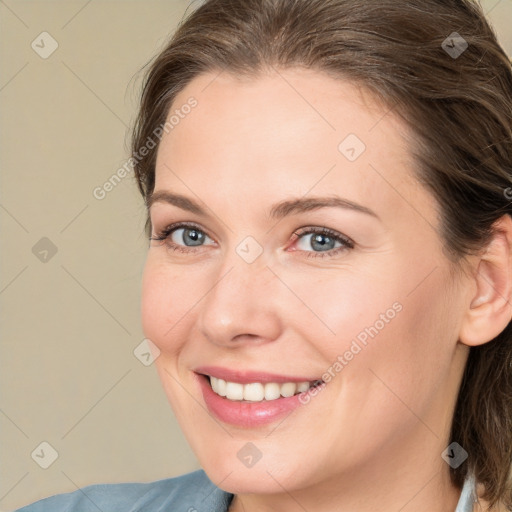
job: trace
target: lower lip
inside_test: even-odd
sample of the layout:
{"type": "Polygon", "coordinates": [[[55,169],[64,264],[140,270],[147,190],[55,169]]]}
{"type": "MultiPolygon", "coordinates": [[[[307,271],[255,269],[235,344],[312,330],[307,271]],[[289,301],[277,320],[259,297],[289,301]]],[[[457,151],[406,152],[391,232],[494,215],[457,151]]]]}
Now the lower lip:
{"type": "Polygon", "coordinates": [[[269,424],[289,414],[302,405],[299,399],[299,395],[295,395],[291,397],[283,397],[275,400],[258,402],[242,401],[232,401],[218,395],[211,388],[208,377],[198,374],[199,382],[207,408],[215,416],[220,420],[228,424],[249,428],[256,427],[269,424]]]}

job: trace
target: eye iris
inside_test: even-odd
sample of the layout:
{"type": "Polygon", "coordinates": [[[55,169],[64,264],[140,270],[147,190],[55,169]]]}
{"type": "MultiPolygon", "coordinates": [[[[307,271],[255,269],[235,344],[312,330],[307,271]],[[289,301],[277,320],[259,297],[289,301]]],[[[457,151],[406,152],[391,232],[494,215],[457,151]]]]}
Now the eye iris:
{"type": "Polygon", "coordinates": [[[311,240],[311,245],[313,249],[317,249],[323,251],[329,250],[334,248],[335,244],[335,240],[323,234],[315,234],[311,240]]]}
{"type": "Polygon", "coordinates": [[[204,240],[205,234],[195,229],[184,229],[183,234],[183,240],[186,245],[196,246],[201,244],[204,240]]]}

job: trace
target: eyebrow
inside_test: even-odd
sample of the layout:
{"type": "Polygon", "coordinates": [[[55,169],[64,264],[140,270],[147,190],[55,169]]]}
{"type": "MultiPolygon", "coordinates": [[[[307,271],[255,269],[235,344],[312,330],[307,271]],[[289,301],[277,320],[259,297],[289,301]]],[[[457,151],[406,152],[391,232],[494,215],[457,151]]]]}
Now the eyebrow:
{"type": "MultiPolygon", "coordinates": [[[[312,197],[287,200],[273,205],[270,211],[269,215],[271,219],[281,219],[289,215],[325,208],[331,208],[335,207],[354,211],[366,214],[380,220],[380,218],[374,211],[367,207],[346,199],[336,196],[331,196],[327,197],[312,197]]],[[[195,201],[182,195],[165,191],[158,191],[151,194],[146,201],[147,208],[150,209],[153,204],[163,202],[201,216],[208,217],[208,212],[195,201]]]]}

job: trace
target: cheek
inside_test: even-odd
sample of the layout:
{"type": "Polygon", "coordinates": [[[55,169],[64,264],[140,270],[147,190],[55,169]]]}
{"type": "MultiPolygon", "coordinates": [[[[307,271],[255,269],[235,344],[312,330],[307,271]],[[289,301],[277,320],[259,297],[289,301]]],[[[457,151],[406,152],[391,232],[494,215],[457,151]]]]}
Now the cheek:
{"type": "Polygon", "coordinates": [[[289,278],[289,282],[297,295],[303,298],[310,312],[302,309],[295,325],[302,325],[309,341],[314,343],[326,362],[324,378],[342,389],[343,402],[361,410],[360,400],[364,397],[366,405],[373,410],[382,410],[381,404],[388,403],[399,412],[403,409],[402,401],[425,407],[442,382],[448,378],[456,339],[458,311],[454,300],[448,300],[447,275],[440,267],[423,282],[424,277],[435,267],[416,268],[412,271],[406,271],[406,262],[402,265],[396,264],[365,275],[347,270],[335,277],[335,273],[314,282],[289,278]]]}
{"type": "Polygon", "coordinates": [[[179,349],[178,345],[184,337],[177,335],[185,327],[192,311],[200,299],[206,292],[204,281],[197,273],[186,271],[177,266],[172,266],[161,262],[158,255],[149,255],[144,270],[142,282],[141,305],[142,326],[145,336],[155,343],[163,353],[174,352],[179,349]]]}
{"type": "Polygon", "coordinates": [[[287,282],[301,300],[302,304],[292,297],[290,299],[295,305],[295,312],[290,310],[288,318],[302,328],[306,341],[316,344],[318,350],[326,356],[325,360],[334,363],[339,356],[352,349],[352,354],[347,354],[351,360],[355,352],[362,354],[364,348],[368,347],[372,341],[383,337],[393,324],[399,322],[399,318],[403,313],[403,295],[401,291],[402,284],[399,277],[394,279],[379,270],[362,272],[346,268],[342,269],[331,269],[319,278],[304,278],[304,275],[292,275],[284,276],[287,282]]]}
{"type": "Polygon", "coordinates": [[[394,428],[405,428],[410,421],[414,422],[416,417],[427,418],[433,405],[440,402],[439,392],[448,385],[454,349],[456,344],[457,311],[452,302],[448,301],[442,291],[446,286],[446,280],[440,270],[438,276],[432,276],[413,292],[407,286],[403,291],[397,290],[382,299],[371,299],[373,306],[362,306],[372,310],[370,315],[362,314],[366,324],[352,328],[352,343],[357,343],[362,349],[343,370],[343,380],[346,386],[344,397],[350,408],[358,407],[362,415],[368,419],[380,416],[379,425],[387,424],[394,428]],[[391,304],[395,305],[394,314],[387,309],[391,304]],[[362,333],[366,343],[359,343],[362,333]]]}

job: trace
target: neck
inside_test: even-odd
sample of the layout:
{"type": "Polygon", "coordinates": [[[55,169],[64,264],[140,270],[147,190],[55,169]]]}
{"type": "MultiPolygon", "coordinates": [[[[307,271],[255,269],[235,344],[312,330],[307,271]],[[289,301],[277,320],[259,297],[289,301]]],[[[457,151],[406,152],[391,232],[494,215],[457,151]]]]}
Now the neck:
{"type": "Polygon", "coordinates": [[[382,500],[375,499],[373,486],[368,486],[364,494],[357,496],[347,496],[340,493],[321,494],[311,493],[307,495],[302,492],[285,493],[274,495],[236,495],[228,512],[302,512],[312,510],[316,512],[352,512],[356,510],[360,512],[373,512],[377,510],[381,512],[454,512],[460,496],[460,490],[445,482],[439,475],[434,475],[416,494],[412,494],[406,497],[404,492],[393,495],[387,496],[382,500]]]}
{"type": "Polygon", "coordinates": [[[402,449],[403,457],[397,457],[397,452],[383,453],[369,464],[357,470],[351,470],[349,474],[335,475],[328,481],[323,481],[313,486],[297,489],[283,489],[283,493],[273,494],[248,494],[236,495],[229,510],[233,512],[301,512],[312,510],[316,512],[373,512],[377,510],[381,512],[454,512],[462,491],[451,484],[448,465],[439,457],[428,460],[424,457],[425,453],[441,453],[443,448],[433,450],[431,445],[423,438],[423,447],[415,449],[413,443],[407,451],[402,449]],[[427,452],[425,444],[429,444],[427,452]]]}

